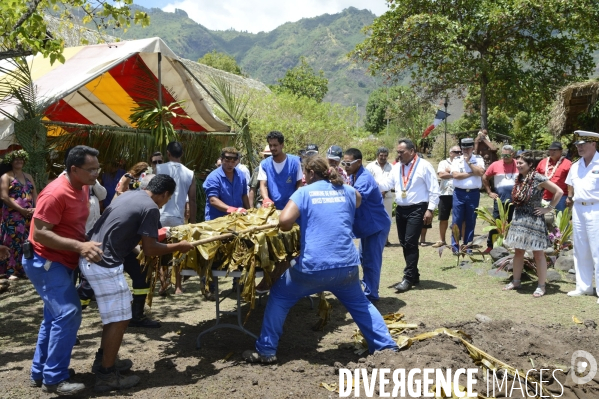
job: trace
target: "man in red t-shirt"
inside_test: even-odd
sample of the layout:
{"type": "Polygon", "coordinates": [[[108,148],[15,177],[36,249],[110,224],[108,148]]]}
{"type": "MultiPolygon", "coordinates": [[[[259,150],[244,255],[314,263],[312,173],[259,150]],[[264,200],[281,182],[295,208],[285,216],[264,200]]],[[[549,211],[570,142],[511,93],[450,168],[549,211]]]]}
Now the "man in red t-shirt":
{"type": "MultiPolygon", "coordinates": [[[[571,161],[563,156],[563,148],[561,143],[556,141],[551,144],[548,149],[549,156],[540,161],[536,169],[537,172],[547,177],[552,182],[559,186],[566,194],[567,192],[566,178],[572,165],[571,161]]],[[[566,201],[568,197],[565,194],[558,203],[555,208],[558,211],[563,211],[566,207],[566,201]]],[[[551,201],[554,195],[546,189],[543,196],[543,201],[551,201]]]]}
{"type": "Polygon", "coordinates": [[[69,366],[72,350],[76,340],[76,335],[82,319],[80,301],[71,277],[73,271],[78,265],[79,255],[91,261],[101,260],[100,242],[86,242],[85,226],[88,215],[89,186],[94,184],[100,172],[97,150],[86,146],[76,146],[69,152],[66,162],[67,174],[60,176],[42,190],[38,198],[29,237],[32,249],[24,248],[23,266],[29,279],[44,302],[44,317],[39,331],[37,344],[31,369],[31,385],[43,386],[43,391],[60,395],[73,395],[85,389],[83,384],[70,382],[69,366]]]}

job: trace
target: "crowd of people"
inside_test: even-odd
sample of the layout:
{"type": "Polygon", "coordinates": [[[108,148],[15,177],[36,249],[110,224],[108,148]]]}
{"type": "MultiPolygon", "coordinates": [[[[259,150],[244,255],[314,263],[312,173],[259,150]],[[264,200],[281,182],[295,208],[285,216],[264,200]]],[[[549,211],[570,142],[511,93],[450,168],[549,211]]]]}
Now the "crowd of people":
{"type": "MultiPolygon", "coordinates": [[[[264,279],[256,288],[259,293],[271,292],[256,347],[242,354],[248,362],[269,363],[276,361],[276,351],[288,310],[302,297],[329,290],[344,304],[364,334],[370,351],[397,349],[377,308],[383,253],[389,241],[394,203],[397,232],[405,263],[403,274],[394,287],[401,294],[420,284],[419,261],[423,228],[430,225],[438,208],[439,240],[433,247],[448,246],[460,254],[473,240],[481,189],[495,201],[494,215],[498,217],[498,201],[510,203],[512,223],[504,243],[515,250],[512,280],[503,290],[520,289],[524,252],[533,252],[539,281],[533,297],[544,296],[547,266],[544,251],[550,245],[544,214],[573,206],[574,250],[576,289],[569,296],[593,295],[592,280],[599,285],[599,250],[590,241],[599,221],[599,156],[596,150],[599,133],[577,131],[575,144],[581,157],[575,164],[564,158],[560,142],[551,143],[548,156],[536,165],[531,151],[515,155],[513,147],[504,144],[500,160],[486,166],[482,157],[474,153],[475,139],[463,138],[435,168],[420,154],[411,139],[397,141],[395,163],[388,163],[389,149],[378,148],[375,161],[364,164],[361,150],[332,145],[321,155],[317,145],[309,143],[299,157],[285,152],[285,136],[274,130],[267,135],[261,161],[252,174],[241,163],[240,150],[230,146],[222,149],[217,167],[203,182],[206,198],[204,217],[207,221],[232,213],[245,213],[251,208],[272,206],[280,211],[280,229],[289,231],[296,222],[300,227],[300,256],[278,262],[270,279],[264,279]],[[451,215],[451,225],[458,227],[460,240],[445,243],[451,215]]],[[[169,254],[176,251],[184,253],[194,248],[186,241],[166,245],[159,241],[164,228],[196,222],[196,184],[193,171],[182,165],[183,147],[176,141],[168,144],[165,163],[160,151],[126,171],[113,162],[98,181],[101,173],[97,150],[82,145],[70,149],[65,158],[65,171],[38,195],[32,177],[22,170],[28,154],[21,150],[4,157],[12,169],[1,177],[0,191],[3,202],[1,232],[4,246],[0,246],[0,275],[10,269],[10,278],[29,278],[45,305],[31,372],[31,385],[59,395],[72,395],[84,389],[83,384],[71,382],[70,358],[80,324],[82,307],[95,298],[103,325],[101,342],[91,368],[96,376],[95,390],[106,391],[131,387],[139,383],[139,376],[120,374],[132,367],[132,362],[117,355],[127,327],[160,328],[160,323],[144,315],[144,303],[150,287],[143,275],[137,256],[141,248],[147,256],[162,256],[161,292],[167,291],[169,254]],[[125,271],[132,279],[133,293],[124,277],[125,271]],[[81,273],[79,285],[73,284],[77,273],[81,273]]],[[[183,291],[181,276],[175,272],[175,294],[183,291]]],[[[486,251],[492,250],[496,232],[490,231],[486,251]]],[[[212,299],[211,287],[204,287],[205,298],[212,299]]]]}

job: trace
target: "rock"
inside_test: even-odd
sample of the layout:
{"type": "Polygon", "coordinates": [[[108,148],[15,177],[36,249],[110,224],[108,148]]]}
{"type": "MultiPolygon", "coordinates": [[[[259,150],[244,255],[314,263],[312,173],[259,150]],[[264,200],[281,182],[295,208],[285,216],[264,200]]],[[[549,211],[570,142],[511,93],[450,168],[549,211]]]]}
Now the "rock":
{"type": "Polygon", "coordinates": [[[460,262],[459,267],[464,270],[470,269],[472,268],[472,264],[468,261],[465,260],[460,262]]]}
{"type": "Polygon", "coordinates": [[[506,256],[510,255],[509,251],[503,247],[495,247],[497,248],[493,248],[489,254],[493,260],[494,261],[496,261],[506,256]]]}
{"type": "Polygon", "coordinates": [[[576,274],[576,272],[574,268],[572,268],[568,270],[568,273],[574,275],[576,274]]]}
{"type": "Polygon", "coordinates": [[[573,250],[564,250],[559,253],[560,258],[562,256],[573,256],[573,250]]]}
{"type": "Polygon", "coordinates": [[[595,321],[591,320],[585,320],[583,324],[588,328],[596,329],[597,327],[597,323],[595,321]]]}
{"type": "Polygon", "coordinates": [[[546,276],[546,281],[551,282],[561,281],[562,278],[560,273],[558,271],[554,270],[548,270],[546,276]]]}
{"type": "Polygon", "coordinates": [[[475,319],[480,322],[483,323],[487,323],[492,321],[493,320],[489,317],[485,315],[481,314],[477,314],[476,316],[475,314],[475,319]]]}
{"type": "Polygon", "coordinates": [[[487,239],[487,235],[482,235],[475,237],[473,240],[473,245],[476,246],[484,247],[486,248],[487,239]]]}
{"type": "Polygon", "coordinates": [[[544,250],[546,256],[554,256],[555,254],[555,249],[553,247],[549,247],[544,250]]]}
{"type": "Polygon", "coordinates": [[[496,278],[506,279],[508,278],[510,274],[505,271],[501,270],[489,270],[488,273],[489,276],[496,278]]]}
{"type": "Polygon", "coordinates": [[[573,274],[569,274],[564,278],[568,281],[573,282],[575,283],[576,281],[576,276],[573,274]]]}
{"type": "Polygon", "coordinates": [[[259,379],[256,378],[252,379],[252,385],[258,385],[258,380],[259,379]]]}
{"type": "Polygon", "coordinates": [[[567,256],[561,255],[556,261],[553,267],[557,270],[563,271],[567,271],[574,268],[574,263],[573,256],[567,256]]]}

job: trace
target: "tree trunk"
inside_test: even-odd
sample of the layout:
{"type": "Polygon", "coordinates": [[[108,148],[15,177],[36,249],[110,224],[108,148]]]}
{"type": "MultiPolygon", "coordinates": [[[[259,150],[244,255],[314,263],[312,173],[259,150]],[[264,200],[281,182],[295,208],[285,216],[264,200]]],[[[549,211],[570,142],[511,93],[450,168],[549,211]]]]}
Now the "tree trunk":
{"type": "Polygon", "coordinates": [[[488,129],[488,114],[487,95],[486,91],[488,82],[487,78],[484,76],[482,76],[480,86],[480,101],[481,123],[481,129],[488,129]]]}

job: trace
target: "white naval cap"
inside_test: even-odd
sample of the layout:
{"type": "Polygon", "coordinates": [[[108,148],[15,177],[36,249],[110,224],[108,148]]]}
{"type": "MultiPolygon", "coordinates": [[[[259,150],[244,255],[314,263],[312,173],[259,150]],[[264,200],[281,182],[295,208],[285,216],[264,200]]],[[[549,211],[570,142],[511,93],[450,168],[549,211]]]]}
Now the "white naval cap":
{"type": "Polygon", "coordinates": [[[591,132],[590,131],[576,130],[574,133],[574,138],[575,142],[574,143],[575,145],[587,143],[585,142],[599,142],[599,133],[591,132]]]}

